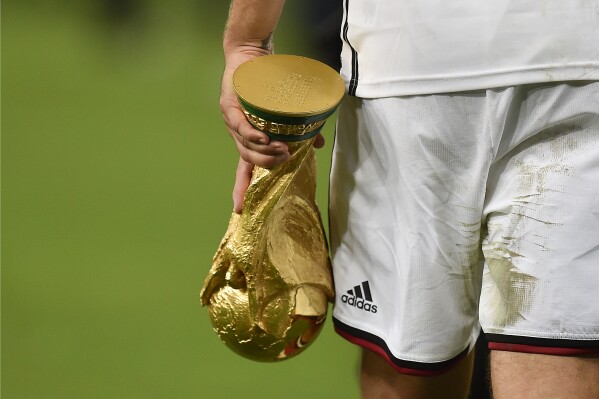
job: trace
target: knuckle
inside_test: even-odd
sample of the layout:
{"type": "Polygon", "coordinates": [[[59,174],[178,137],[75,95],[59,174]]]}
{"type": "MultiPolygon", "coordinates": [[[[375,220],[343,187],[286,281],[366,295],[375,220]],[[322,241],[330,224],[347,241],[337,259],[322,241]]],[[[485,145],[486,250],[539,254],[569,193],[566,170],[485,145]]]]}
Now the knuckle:
{"type": "Polygon", "coordinates": [[[251,162],[249,153],[247,149],[240,144],[242,143],[237,142],[237,148],[240,156],[243,160],[247,162],[251,162]]]}
{"type": "Polygon", "coordinates": [[[272,168],[278,164],[277,160],[275,157],[269,156],[270,157],[266,157],[262,160],[263,162],[262,166],[266,168],[272,168]]]}
{"type": "Polygon", "coordinates": [[[242,153],[244,154],[240,154],[243,160],[247,162],[254,163],[254,161],[251,156],[250,156],[246,153],[242,153]]]}

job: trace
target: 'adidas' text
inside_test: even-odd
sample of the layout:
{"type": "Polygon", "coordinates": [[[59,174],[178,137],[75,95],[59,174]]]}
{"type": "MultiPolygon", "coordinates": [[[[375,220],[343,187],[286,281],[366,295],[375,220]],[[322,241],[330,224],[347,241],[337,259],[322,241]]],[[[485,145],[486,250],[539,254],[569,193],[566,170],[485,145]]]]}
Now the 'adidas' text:
{"type": "Polygon", "coordinates": [[[368,281],[365,281],[360,285],[355,286],[352,290],[348,290],[347,294],[343,294],[341,298],[342,302],[349,305],[368,312],[377,313],[377,306],[371,303],[372,302],[372,298],[368,281]]]}

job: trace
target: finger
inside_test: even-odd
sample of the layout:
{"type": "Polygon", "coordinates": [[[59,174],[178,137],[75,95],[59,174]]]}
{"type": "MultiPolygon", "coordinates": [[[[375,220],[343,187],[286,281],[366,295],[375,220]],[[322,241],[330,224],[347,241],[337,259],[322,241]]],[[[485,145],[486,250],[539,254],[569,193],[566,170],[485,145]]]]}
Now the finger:
{"type": "Polygon", "coordinates": [[[234,132],[242,137],[247,141],[254,144],[265,145],[270,142],[269,137],[264,133],[256,129],[248,122],[237,101],[230,100],[232,101],[225,101],[225,105],[221,107],[225,123],[230,131],[230,132],[234,132]]]}
{"type": "Polygon", "coordinates": [[[265,155],[270,155],[275,156],[284,154],[289,152],[287,144],[283,142],[277,141],[272,141],[267,144],[257,144],[249,140],[243,135],[236,131],[230,131],[231,136],[243,147],[250,151],[256,152],[265,155]]]}
{"type": "Polygon", "coordinates": [[[255,151],[250,148],[244,147],[240,141],[236,140],[235,142],[239,153],[242,159],[249,163],[260,166],[266,168],[271,168],[280,164],[286,161],[290,158],[290,154],[285,144],[285,150],[277,150],[277,152],[273,154],[265,154],[255,151]]]}
{"type": "Polygon", "coordinates": [[[268,142],[268,136],[252,127],[246,119],[242,112],[236,109],[231,108],[224,114],[229,133],[235,141],[239,153],[244,160],[253,164],[267,168],[275,166],[287,160],[290,156],[288,147],[286,143],[278,141],[268,142]],[[241,114],[240,119],[234,114],[241,114]]]}
{"type": "Polygon", "coordinates": [[[238,164],[233,192],[233,198],[234,212],[238,214],[242,212],[243,201],[251,180],[254,165],[240,158],[238,164]]]}
{"type": "MultiPolygon", "coordinates": [[[[279,141],[269,141],[269,137],[265,134],[255,129],[246,119],[242,112],[234,108],[226,109],[227,114],[223,114],[228,131],[232,138],[238,142],[238,150],[240,145],[250,151],[265,155],[278,156],[284,155],[289,152],[287,144],[279,141]]],[[[243,155],[245,159],[248,160],[247,156],[243,155]]],[[[240,152],[244,151],[240,149],[240,152]]],[[[265,166],[261,164],[259,166],[265,166]]]]}

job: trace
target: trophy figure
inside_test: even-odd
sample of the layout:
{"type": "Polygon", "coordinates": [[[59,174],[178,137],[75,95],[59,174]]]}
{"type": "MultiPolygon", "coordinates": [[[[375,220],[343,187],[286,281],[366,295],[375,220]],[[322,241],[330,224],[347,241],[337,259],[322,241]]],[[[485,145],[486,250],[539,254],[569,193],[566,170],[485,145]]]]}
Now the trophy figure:
{"type": "Polygon", "coordinates": [[[330,115],[334,113],[344,93],[344,84],[336,71],[320,62],[303,57],[286,55],[267,55],[244,63],[235,72],[233,82],[240,103],[249,122],[274,140],[287,141],[291,156],[290,160],[271,169],[254,167],[252,178],[244,199],[242,214],[232,214],[226,233],[217,251],[200,295],[202,304],[207,306],[214,330],[228,347],[237,353],[252,360],[269,362],[287,359],[301,352],[317,337],[325,321],[328,307],[334,296],[334,290],[327,244],[315,198],[316,185],[314,139],[330,115]]]}

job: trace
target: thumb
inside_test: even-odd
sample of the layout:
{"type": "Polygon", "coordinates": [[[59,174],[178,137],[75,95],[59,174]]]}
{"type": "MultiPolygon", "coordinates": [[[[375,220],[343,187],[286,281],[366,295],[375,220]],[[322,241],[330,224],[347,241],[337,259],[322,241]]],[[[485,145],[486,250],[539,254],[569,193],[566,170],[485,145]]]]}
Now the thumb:
{"type": "Polygon", "coordinates": [[[234,212],[240,215],[242,208],[244,197],[251,180],[254,165],[244,160],[240,156],[236,174],[235,183],[233,191],[233,198],[234,212]]]}

